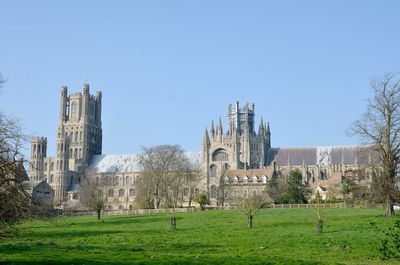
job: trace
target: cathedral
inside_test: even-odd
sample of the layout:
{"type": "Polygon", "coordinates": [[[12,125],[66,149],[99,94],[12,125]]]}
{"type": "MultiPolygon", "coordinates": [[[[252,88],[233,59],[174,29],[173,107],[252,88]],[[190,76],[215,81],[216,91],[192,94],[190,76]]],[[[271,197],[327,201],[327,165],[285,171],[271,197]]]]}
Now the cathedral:
{"type": "MultiPolygon", "coordinates": [[[[302,174],[304,183],[327,190],[333,188],[341,183],[343,177],[349,172],[362,172],[362,177],[370,177],[367,166],[371,161],[371,151],[366,145],[295,148],[281,148],[271,147],[271,126],[261,118],[257,130],[255,119],[255,105],[247,103],[242,107],[237,103],[228,105],[228,119],[225,131],[220,117],[216,128],[212,120],[210,128],[204,131],[201,152],[185,152],[189,159],[202,165],[202,176],[195,193],[205,192],[209,195],[212,206],[218,204],[218,192],[223,186],[225,198],[241,198],[262,192],[270,179],[274,177],[285,177],[292,169],[298,169],[302,174]]],[[[95,178],[105,184],[104,188],[108,199],[107,210],[134,209],[138,195],[140,172],[136,154],[122,154],[108,155],[102,154],[102,124],[101,120],[102,94],[99,90],[92,96],[88,84],[84,84],[82,93],[68,94],[67,87],[62,86],[60,96],[60,107],[56,139],[56,156],[47,157],[47,137],[32,137],[29,177],[31,181],[45,180],[54,191],[54,204],[59,207],[78,200],[80,183],[86,169],[91,169],[95,178]]],[[[187,195],[184,187],[182,206],[187,195]]]]}

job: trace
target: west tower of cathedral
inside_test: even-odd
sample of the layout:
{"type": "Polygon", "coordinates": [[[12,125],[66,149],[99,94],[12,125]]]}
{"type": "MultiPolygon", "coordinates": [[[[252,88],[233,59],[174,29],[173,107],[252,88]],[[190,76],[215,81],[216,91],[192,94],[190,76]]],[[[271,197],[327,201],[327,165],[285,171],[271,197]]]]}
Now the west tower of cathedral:
{"type": "Polygon", "coordinates": [[[55,157],[47,157],[47,139],[43,137],[33,137],[31,145],[31,167],[29,175],[31,180],[46,180],[54,190],[55,194],[55,203],[60,204],[66,200],[67,192],[78,184],[83,173],[88,166],[93,156],[101,154],[102,150],[102,126],[101,119],[102,93],[98,90],[95,95],[90,95],[89,84],[84,84],[82,93],[75,93],[68,95],[68,91],[66,85],[61,88],[59,117],[58,120],[56,140],[56,153],[55,157]]]}

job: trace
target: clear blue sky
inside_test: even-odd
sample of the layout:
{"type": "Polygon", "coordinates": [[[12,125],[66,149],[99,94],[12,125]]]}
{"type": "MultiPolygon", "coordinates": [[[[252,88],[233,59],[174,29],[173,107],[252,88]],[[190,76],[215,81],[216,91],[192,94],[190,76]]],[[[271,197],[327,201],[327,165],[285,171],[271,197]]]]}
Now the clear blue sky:
{"type": "Polygon", "coordinates": [[[225,124],[227,104],[237,100],[243,103],[250,101],[256,104],[257,122],[261,116],[272,125],[272,146],[305,146],[351,144],[357,143],[358,139],[348,137],[345,131],[353,121],[359,117],[365,108],[365,98],[370,97],[369,80],[389,71],[400,72],[400,29],[399,19],[400,1],[208,1],[4,1],[0,1],[0,71],[8,81],[0,95],[0,109],[19,118],[28,134],[47,136],[49,140],[49,153],[54,154],[60,87],[67,84],[70,92],[80,91],[84,82],[90,83],[92,91],[103,90],[103,153],[130,153],[140,151],[140,146],[167,143],[181,144],[186,150],[200,150],[204,127],[221,115],[225,124]]]}

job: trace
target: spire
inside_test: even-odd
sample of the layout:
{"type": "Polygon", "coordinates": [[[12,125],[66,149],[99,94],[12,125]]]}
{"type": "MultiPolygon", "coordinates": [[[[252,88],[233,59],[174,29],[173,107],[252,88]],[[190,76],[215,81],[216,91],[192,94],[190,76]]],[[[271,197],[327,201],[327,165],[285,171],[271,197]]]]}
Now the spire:
{"type": "Polygon", "coordinates": [[[267,128],[267,134],[271,134],[270,130],[270,126],[268,121],[267,128]]]}
{"type": "Polygon", "coordinates": [[[207,128],[206,126],[204,135],[203,140],[203,146],[209,146],[210,144],[210,140],[207,128]]]}
{"type": "Polygon", "coordinates": [[[223,134],[222,121],[220,116],[219,121],[219,123],[217,129],[217,134],[222,135],[223,134]]]}
{"type": "Polygon", "coordinates": [[[212,139],[213,137],[214,139],[215,135],[214,123],[212,119],[211,124],[210,131],[212,139]]]}
{"type": "Polygon", "coordinates": [[[261,119],[259,127],[259,135],[263,135],[264,129],[263,120],[262,116],[261,119]]]}

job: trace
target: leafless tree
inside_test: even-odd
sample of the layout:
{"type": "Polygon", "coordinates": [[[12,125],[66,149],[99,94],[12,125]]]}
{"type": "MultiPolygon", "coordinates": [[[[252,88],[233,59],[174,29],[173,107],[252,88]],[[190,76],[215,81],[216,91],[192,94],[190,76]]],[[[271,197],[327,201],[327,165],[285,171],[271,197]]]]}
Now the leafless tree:
{"type": "Polygon", "coordinates": [[[97,219],[100,220],[101,216],[101,212],[105,207],[107,203],[107,194],[104,187],[103,183],[94,176],[94,172],[91,170],[87,170],[84,175],[83,179],[81,180],[80,187],[81,185],[80,194],[80,202],[90,210],[94,210],[97,214],[97,219]]]}
{"type": "Polygon", "coordinates": [[[397,184],[399,180],[398,173],[399,168],[400,142],[400,81],[395,79],[394,75],[389,73],[384,75],[382,78],[371,81],[371,87],[374,94],[372,98],[368,100],[367,109],[362,118],[354,122],[350,130],[350,134],[360,136],[366,143],[371,144],[378,155],[378,172],[375,172],[375,177],[378,177],[379,187],[385,196],[385,200],[387,207],[385,216],[390,217],[395,215],[393,207],[395,202],[399,197],[399,190],[397,184]]]}
{"type": "MultiPolygon", "coordinates": [[[[197,162],[188,161],[188,162],[183,170],[184,180],[184,184],[185,186],[188,190],[188,207],[191,207],[192,203],[194,199],[198,194],[196,194],[196,190],[199,191],[198,187],[203,175],[201,168],[201,165],[197,162]]],[[[182,192],[182,201],[183,199],[184,194],[182,192]]]]}
{"type": "Polygon", "coordinates": [[[30,200],[30,196],[24,189],[22,182],[28,179],[24,167],[24,160],[21,151],[27,140],[27,136],[23,134],[18,120],[9,117],[3,113],[0,112],[0,203],[0,234],[7,233],[14,229],[14,224],[29,214],[30,210],[29,204],[30,200]]]}
{"type": "Polygon", "coordinates": [[[183,193],[184,174],[187,174],[187,170],[189,166],[189,160],[185,157],[183,152],[178,152],[177,155],[178,156],[173,167],[175,172],[171,172],[167,177],[169,179],[168,183],[173,212],[172,211],[171,224],[171,229],[176,231],[176,219],[175,210],[177,206],[179,199],[183,193]]]}
{"type": "Polygon", "coordinates": [[[255,195],[253,194],[243,200],[240,206],[241,211],[247,216],[247,225],[249,229],[253,229],[253,219],[255,215],[257,215],[262,207],[266,202],[265,197],[261,195],[255,195]]]}
{"type": "MultiPolygon", "coordinates": [[[[147,194],[153,197],[154,208],[159,209],[161,201],[166,199],[170,193],[171,183],[173,173],[181,170],[180,165],[184,155],[182,148],[178,145],[160,145],[148,148],[144,147],[142,152],[139,156],[138,162],[142,169],[141,182],[141,189],[148,188],[147,194]]],[[[142,194],[147,193],[142,190],[142,194]]]]}

